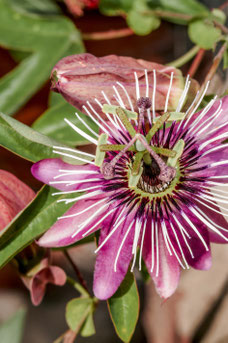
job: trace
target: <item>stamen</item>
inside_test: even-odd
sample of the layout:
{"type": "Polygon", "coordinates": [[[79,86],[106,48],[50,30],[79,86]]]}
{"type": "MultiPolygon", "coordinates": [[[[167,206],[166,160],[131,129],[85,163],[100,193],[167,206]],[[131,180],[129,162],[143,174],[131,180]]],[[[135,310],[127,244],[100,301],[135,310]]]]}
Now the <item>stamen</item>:
{"type": "Polygon", "coordinates": [[[53,146],[54,149],[58,149],[72,152],[79,154],[80,154],[90,157],[94,159],[95,157],[95,155],[88,153],[86,153],[86,152],[75,149],[69,148],[58,146],[53,146]]]}
{"type": "Polygon", "coordinates": [[[75,156],[70,154],[59,151],[53,150],[53,154],[54,153],[64,156],[69,157],[73,159],[75,159],[79,161],[94,165],[94,162],[78,157],[75,156]]]}
{"type": "Polygon", "coordinates": [[[78,121],[82,121],[80,122],[93,134],[97,137],[99,136],[95,131],[91,129],[89,125],[81,118],[77,112],[75,112],[76,117],[80,120],[78,121]]]}
{"type": "Polygon", "coordinates": [[[116,224],[112,230],[105,239],[95,251],[96,254],[104,245],[115,232],[118,228],[121,223],[126,219],[124,215],[121,220],[117,223],[119,224],[116,224]]]}
{"type": "Polygon", "coordinates": [[[65,122],[73,128],[74,130],[75,131],[80,135],[92,143],[96,145],[97,145],[97,140],[96,140],[77,127],[66,118],[64,118],[65,122]]]}
{"type": "Polygon", "coordinates": [[[128,119],[126,112],[120,107],[116,109],[116,112],[124,126],[131,136],[132,137],[134,137],[136,134],[136,132],[134,128],[128,119]]]}
{"type": "Polygon", "coordinates": [[[228,238],[225,236],[209,222],[202,216],[193,208],[190,208],[191,211],[195,214],[198,219],[199,219],[207,226],[213,231],[216,233],[225,240],[228,241],[228,238]]]}
{"type": "Polygon", "coordinates": [[[148,143],[150,143],[152,138],[161,126],[163,125],[170,115],[171,114],[167,112],[165,113],[157,120],[156,121],[155,123],[150,130],[146,136],[146,139],[148,143]]]}
{"type": "Polygon", "coordinates": [[[135,79],[136,93],[136,99],[139,99],[140,97],[140,92],[139,83],[138,79],[137,74],[138,73],[134,72],[135,79]]]}
{"type": "Polygon", "coordinates": [[[158,277],[159,273],[159,248],[158,233],[158,224],[159,223],[155,222],[155,228],[156,244],[156,265],[157,263],[156,272],[156,277],[158,277]]]}
{"type": "Polygon", "coordinates": [[[134,112],[134,108],[132,102],[128,93],[126,89],[123,84],[119,83],[121,82],[115,82],[123,89],[128,101],[132,112],[134,112]]]}
{"type": "Polygon", "coordinates": [[[177,224],[182,236],[189,251],[192,258],[194,258],[194,255],[192,251],[184,234],[185,233],[188,238],[190,238],[189,234],[186,231],[175,215],[173,212],[173,215],[172,213],[173,217],[177,224]]]}
{"type": "Polygon", "coordinates": [[[138,131],[140,134],[142,127],[142,123],[143,125],[144,119],[148,108],[149,109],[151,106],[151,100],[147,97],[142,97],[137,100],[137,106],[139,110],[139,118],[138,131]]]}
{"type": "Polygon", "coordinates": [[[80,215],[88,211],[94,207],[98,206],[101,203],[107,200],[105,199],[103,199],[97,202],[97,201],[90,206],[83,210],[70,215],[66,215],[64,216],[58,217],[58,221],[60,219],[65,219],[75,217],[80,215]]]}
{"type": "Polygon", "coordinates": [[[114,264],[114,270],[116,273],[117,269],[117,265],[119,257],[120,254],[123,246],[130,231],[134,223],[134,221],[132,221],[129,226],[124,236],[123,240],[122,240],[116,256],[114,264]]]}
{"type": "Polygon", "coordinates": [[[176,110],[178,112],[180,111],[182,107],[187,94],[188,90],[190,86],[189,76],[188,74],[186,80],[185,84],[184,89],[178,102],[178,104],[176,110]]]}
{"type": "Polygon", "coordinates": [[[140,248],[139,261],[139,269],[141,272],[142,262],[142,253],[144,241],[145,234],[147,222],[147,216],[144,220],[143,232],[142,235],[140,248]]]}
{"type": "Polygon", "coordinates": [[[123,102],[121,97],[118,91],[114,85],[113,88],[119,101],[118,101],[121,107],[125,109],[125,107],[124,102],[123,102]]]}
{"type": "Polygon", "coordinates": [[[116,210],[114,207],[113,209],[112,209],[105,214],[101,219],[92,226],[92,228],[90,228],[87,232],[82,235],[82,237],[85,237],[86,236],[94,230],[94,228],[104,221],[108,216],[116,210]]]}
{"type": "Polygon", "coordinates": [[[152,217],[151,226],[151,273],[153,272],[154,268],[155,261],[154,250],[154,224],[155,226],[154,221],[152,217]]]}
{"type": "Polygon", "coordinates": [[[155,111],[155,102],[156,86],[156,72],[157,71],[153,70],[153,89],[152,100],[152,104],[153,120],[154,120],[156,116],[155,111]]]}
{"type": "MultiPolygon", "coordinates": [[[[177,234],[173,225],[171,221],[169,223],[172,230],[176,239],[179,249],[181,253],[181,255],[187,268],[188,270],[189,268],[189,266],[186,260],[186,257],[185,256],[181,245],[177,234]]],[[[185,269],[184,265],[183,268],[184,269],[185,269]]]]}
{"type": "Polygon", "coordinates": [[[108,137],[108,135],[104,133],[103,133],[99,136],[98,143],[96,150],[95,165],[101,167],[105,157],[105,152],[103,152],[100,150],[100,146],[107,143],[108,137]]]}
{"type": "Polygon", "coordinates": [[[170,82],[166,98],[164,112],[167,112],[168,107],[168,103],[171,89],[172,85],[173,77],[174,73],[172,71],[171,74],[170,82]]]}

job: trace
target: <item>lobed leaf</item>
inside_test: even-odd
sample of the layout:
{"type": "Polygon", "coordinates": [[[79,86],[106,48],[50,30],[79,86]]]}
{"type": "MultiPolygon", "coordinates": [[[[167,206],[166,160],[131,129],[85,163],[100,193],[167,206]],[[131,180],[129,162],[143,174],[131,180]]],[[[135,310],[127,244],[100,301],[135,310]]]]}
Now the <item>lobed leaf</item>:
{"type": "Polygon", "coordinates": [[[215,45],[215,44],[219,39],[221,35],[221,33],[220,29],[215,27],[212,22],[205,20],[196,20],[192,22],[191,22],[188,29],[188,33],[191,40],[202,48],[205,49],[213,49],[215,45]]]}
{"type": "Polygon", "coordinates": [[[92,299],[88,297],[79,297],[81,298],[76,298],[69,301],[66,307],[66,320],[69,327],[74,331],[79,331],[82,325],[91,311],[91,310],[93,306],[93,299],[92,299]]]}

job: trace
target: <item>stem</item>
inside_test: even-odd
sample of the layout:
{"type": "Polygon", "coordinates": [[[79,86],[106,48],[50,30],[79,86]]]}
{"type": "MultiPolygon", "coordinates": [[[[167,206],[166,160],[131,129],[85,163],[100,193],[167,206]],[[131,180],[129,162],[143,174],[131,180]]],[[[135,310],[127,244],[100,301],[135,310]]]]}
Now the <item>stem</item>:
{"type": "Polygon", "coordinates": [[[224,3],[220,6],[219,5],[219,9],[223,10],[224,9],[228,6],[228,1],[227,1],[224,3]]]}
{"type": "Polygon", "coordinates": [[[72,286],[82,295],[88,297],[89,295],[89,294],[85,289],[85,288],[81,286],[82,285],[77,282],[72,278],[68,276],[67,278],[67,282],[72,286]]]}
{"type": "Polygon", "coordinates": [[[200,49],[200,47],[196,45],[192,48],[186,53],[177,59],[173,61],[166,64],[168,66],[172,66],[178,68],[182,66],[192,59],[198,52],[200,49]]]}
{"type": "Polygon", "coordinates": [[[82,36],[83,40],[102,40],[115,39],[130,36],[134,34],[134,32],[129,28],[125,28],[123,29],[115,30],[111,30],[103,32],[102,32],[82,33],[82,36]]]}
{"type": "Polygon", "coordinates": [[[203,83],[200,88],[199,95],[198,97],[200,97],[202,94],[205,87],[205,86],[209,80],[211,80],[215,73],[222,59],[227,47],[227,42],[225,42],[220,49],[215,57],[214,56],[213,62],[207,74],[203,83]]]}
{"type": "Polygon", "coordinates": [[[72,343],[74,342],[77,335],[77,332],[75,332],[70,329],[68,330],[55,340],[53,343],[72,343]]]}
{"type": "Polygon", "coordinates": [[[213,323],[215,318],[219,311],[225,299],[228,294],[228,279],[226,279],[224,284],[218,296],[215,300],[203,319],[200,323],[192,337],[191,342],[194,343],[201,342],[210,329],[213,323]]]}
{"type": "Polygon", "coordinates": [[[228,28],[224,25],[214,20],[213,21],[214,25],[220,29],[222,30],[220,31],[223,31],[227,36],[228,34],[228,28]]]}
{"type": "Polygon", "coordinates": [[[173,18],[182,19],[188,21],[192,20],[194,17],[194,16],[186,14],[173,12],[172,11],[154,10],[149,10],[147,11],[143,11],[142,14],[154,15],[161,18],[165,18],[169,17],[173,18]]]}
{"type": "Polygon", "coordinates": [[[80,283],[84,290],[86,290],[86,291],[90,296],[90,293],[87,286],[86,282],[83,277],[77,266],[73,260],[72,259],[67,250],[63,250],[64,254],[71,265],[75,273],[78,278],[80,283]]]}
{"type": "Polygon", "coordinates": [[[200,48],[192,63],[187,74],[191,77],[193,77],[195,74],[205,54],[205,50],[201,48],[201,50],[200,48]]]}

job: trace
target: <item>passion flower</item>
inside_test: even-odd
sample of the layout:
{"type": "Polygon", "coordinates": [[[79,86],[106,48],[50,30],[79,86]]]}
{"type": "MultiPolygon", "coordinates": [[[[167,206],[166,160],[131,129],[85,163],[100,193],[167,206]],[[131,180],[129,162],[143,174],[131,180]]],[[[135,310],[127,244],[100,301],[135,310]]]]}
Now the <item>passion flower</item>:
{"type": "MultiPolygon", "coordinates": [[[[207,90],[208,85],[200,97],[198,93],[186,111],[182,111],[191,81],[187,78],[182,94],[178,98],[175,110],[170,111],[170,93],[173,101],[173,72],[169,72],[169,80],[163,109],[158,116],[156,109],[156,99],[161,97],[158,91],[157,72],[153,71],[153,82],[149,85],[147,69],[144,73],[145,84],[139,83],[136,69],[135,76],[135,96],[129,95],[124,83],[115,88],[116,103],[113,105],[104,88],[102,93],[106,104],[96,100],[99,110],[89,102],[82,108],[100,127],[100,136],[89,127],[90,135],[77,127],[66,118],[65,120],[77,133],[96,145],[96,155],[65,147],[53,147],[56,153],[87,164],[81,166],[66,163],[59,159],[51,159],[43,160],[33,165],[32,172],[36,178],[59,189],[56,194],[72,194],[72,198],[59,200],[74,204],[70,210],[53,225],[39,240],[40,245],[46,247],[57,247],[70,245],[100,229],[100,233],[94,277],[94,294],[101,299],[106,299],[113,295],[122,281],[130,265],[132,272],[139,254],[139,270],[143,259],[161,297],[167,298],[172,295],[178,284],[181,266],[185,270],[191,266],[197,269],[208,270],[211,265],[210,242],[226,243],[228,239],[227,210],[222,215],[220,210],[227,201],[225,190],[218,189],[214,190],[214,186],[226,184],[228,177],[227,143],[223,143],[228,136],[227,130],[228,96],[220,100],[213,98],[203,110],[196,112],[207,90]]],[[[77,114],[83,124],[83,119],[77,114]]]]}

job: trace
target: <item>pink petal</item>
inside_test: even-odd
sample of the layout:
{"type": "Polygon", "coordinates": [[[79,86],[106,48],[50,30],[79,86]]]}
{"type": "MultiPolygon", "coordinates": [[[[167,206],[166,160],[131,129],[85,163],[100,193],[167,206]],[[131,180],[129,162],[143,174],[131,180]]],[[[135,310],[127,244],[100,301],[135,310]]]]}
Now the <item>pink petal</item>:
{"type": "Polygon", "coordinates": [[[50,283],[61,286],[65,284],[66,280],[66,275],[64,271],[60,268],[56,266],[51,266],[41,270],[40,272],[36,274],[32,280],[30,287],[30,291],[32,303],[36,306],[40,304],[45,294],[47,284],[50,283]]]}
{"type": "MultiPolygon", "coordinates": [[[[173,219],[173,225],[176,229],[176,232],[184,253],[186,259],[188,264],[195,269],[206,270],[210,269],[212,262],[209,235],[208,230],[205,224],[201,221],[186,207],[183,211],[200,234],[198,235],[189,224],[183,217],[182,213],[176,215],[179,221],[188,233],[190,236],[190,238],[186,237],[191,250],[194,257],[193,258],[184,240],[179,227],[173,219]],[[207,246],[209,250],[207,251],[199,236],[201,235],[207,246]]],[[[181,255],[178,247],[177,246],[177,242],[173,235],[170,229],[169,231],[172,237],[172,241],[176,248],[176,251],[181,255]]]]}
{"type": "Polygon", "coordinates": [[[148,271],[153,279],[157,291],[160,296],[165,299],[171,296],[175,291],[178,285],[180,276],[180,269],[179,264],[175,256],[170,256],[165,244],[161,229],[159,226],[158,235],[158,243],[159,241],[158,248],[155,244],[154,268],[152,272],[151,271],[152,264],[151,235],[151,223],[148,222],[146,231],[145,236],[143,252],[143,258],[147,267],[148,271]],[[159,266],[158,274],[156,277],[157,265],[156,251],[157,247],[159,250],[159,258],[158,262],[159,266]]]}
{"type": "Polygon", "coordinates": [[[174,68],[134,58],[111,55],[103,57],[96,57],[90,54],[86,53],[66,57],[59,61],[54,68],[52,72],[53,89],[63,95],[66,100],[74,106],[81,109],[88,99],[94,107],[98,108],[97,104],[94,100],[96,97],[102,104],[107,103],[100,91],[104,91],[112,104],[117,104],[114,94],[113,85],[116,85],[121,96],[125,104],[129,107],[127,98],[122,88],[115,83],[118,81],[124,85],[133,103],[133,105],[136,109],[135,77],[133,72],[136,72],[139,80],[141,96],[146,96],[145,68],[148,72],[149,86],[149,93],[151,97],[153,86],[153,70],[156,70],[157,77],[156,98],[156,110],[163,110],[169,85],[171,72],[174,72],[174,78],[170,96],[169,109],[175,109],[183,89],[184,80],[180,71],[174,68]]]}
{"type": "Polygon", "coordinates": [[[11,220],[32,200],[35,195],[35,193],[25,184],[16,177],[10,173],[4,170],[0,170],[0,227],[0,231],[3,230],[6,225],[8,225],[11,220]]]}
{"type": "Polygon", "coordinates": [[[52,183],[58,181],[76,181],[88,179],[99,178],[100,176],[99,169],[91,165],[73,165],[66,163],[59,159],[44,159],[34,164],[31,169],[33,176],[42,182],[50,185],[60,190],[65,191],[69,191],[73,190],[80,189],[80,187],[85,188],[89,187],[95,183],[80,183],[73,185],[68,186],[64,183],[52,183]],[[77,174],[62,176],[56,179],[55,177],[64,173],[59,170],[75,171],[81,174],[77,174]],[[94,171],[96,174],[89,174],[90,171],[94,171]]]}
{"type": "MultiPolygon", "coordinates": [[[[216,205],[209,204],[211,205],[209,206],[213,208],[220,213],[218,213],[201,204],[197,203],[197,205],[206,215],[212,222],[224,229],[224,230],[217,228],[227,239],[228,237],[228,223],[224,216],[223,216],[221,211],[219,207],[216,205]]],[[[209,232],[210,241],[214,243],[227,244],[227,240],[226,240],[215,232],[208,228],[209,232]]]]}
{"type": "MultiPolygon", "coordinates": [[[[102,300],[105,300],[109,298],[115,293],[125,276],[127,272],[130,262],[132,258],[132,247],[134,236],[134,225],[131,229],[123,245],[118,259],[116,272],[114,269],[115,260],[119,249],[128,228],[133,219],[133,214],[129,214],[127,218],[123,223],[107,241],[104,245],[99,251],[96,260],[94,276],[93,290],[96,297],[102,300]]],[[[102,243],[114,227],[115,218],[114,215],[108,223],[104,224],[102,229],[100,233],[99,245],[102,243]]]]}
{"type": "MultiPolygon", "coordinates": [[[[84,223],[89,218],[105,204],[105,202],[99,203],[100,198],[96,197],[96,198],[88,200],[80,200],[69,209],[64,215],[70,215],[78,213],[87,209],[92,205],[97,204],[97,205],[79,215],[64,219],[60,219],[41,237],[38,242],[39,245],[45,247],[58,247],[70,245],[83,238],[83,234],[87,232],[106,212],[109,206],[108,204],[103,208],[102,212],[98,212],[96,216],[77,234],[73,238],[72,236],[80,229],[79,225],[84,223]]],[[[96,226],[89,234],[99,229],[101,226],[96,226]]]]}

